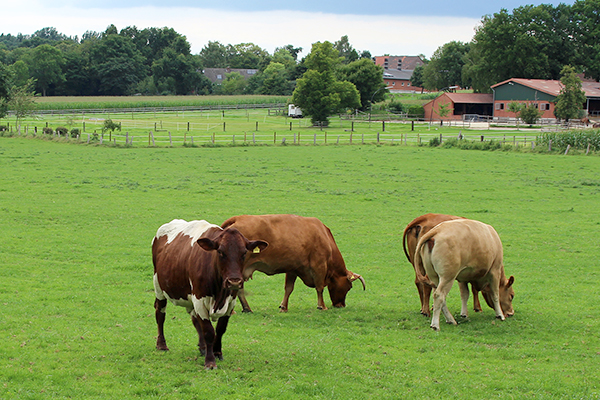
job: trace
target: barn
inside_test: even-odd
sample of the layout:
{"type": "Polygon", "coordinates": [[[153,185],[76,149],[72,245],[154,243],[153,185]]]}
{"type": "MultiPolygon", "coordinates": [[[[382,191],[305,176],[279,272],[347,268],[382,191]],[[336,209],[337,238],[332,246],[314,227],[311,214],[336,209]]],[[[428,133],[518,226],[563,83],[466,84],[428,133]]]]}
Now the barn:
{"type": "Polygon", "coordinates": [[[424,105],[424,113],[425,119],[431,121],[444,119],[445,120],[475,120],[481,117],[491,117],[493,114],[493,94],[469,93],[458,93],[446,92],[424,105]],[[449,105],[448,106],[449,113],[442,118],[439,114],[440,106],[445,104],[449,105]]]}
{"type": "MultiPolygon", "coordinates": [[[[491,86],[494,96],[494,117],[498,118],[507,117],[514,118],[515,114],[508,110],[508,106],[511,102],[530,103],[535,104],[540,111],[543,111],[541,118],[546,119],[555,119],[554,111],[556,98],[560,93],[562,86],[560,81],[556,80],[526,79],[518,78],[513,78],[491,86]]],[[[582,88],[586,96],[586,103],[582,106],[591,117],[596,117],[600,116],[600,83],[589,81],[582,81],[582,88]]]]}

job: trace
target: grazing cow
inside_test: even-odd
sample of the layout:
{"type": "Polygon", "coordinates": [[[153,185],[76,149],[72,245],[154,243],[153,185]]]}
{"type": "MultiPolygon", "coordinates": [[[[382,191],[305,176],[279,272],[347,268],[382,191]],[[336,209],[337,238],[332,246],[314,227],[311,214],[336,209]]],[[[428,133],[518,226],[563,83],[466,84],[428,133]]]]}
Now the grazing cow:
{"type": "Polygon", "coordinates": [[[486,301],[496,311],[496,317],[502,320],[515,313],[512,306],[514,277],[506,278],[504,269],[502,244],[496,231],[491,226],[478,221],[463,219],[458,219],[440,223],[420,238],[415,253],[415,267],[419,274],[428,276],[435,285],[433,313],[431,327],[435,330],[439,330],[440,309],[444,313],[447,322],[456,325],[456,322],[446,305],[446,297],[455,279],[459,281],[461,296],[461,315],[467,317],[467,302],[469,294],[466,283],[470,283],[483,293],[486,301]]]}
{"type": "Polygon", "coordinates": [[[210,369],[216,368],[215,356],[222,360],[222,337],[226,330],[229,318],[232,312],[238,292],[243,286],[243,261],[247,252],[264,250],[268,244],[261,240],[248,241],[236,228],[224,229],[204,221],[194,221],[174,220],[159,227],[152,243],[152,252],[154,268],[155,314],[158,327],[157,350],[168,350],[164,335],[165,308],[169,299],[174,304],[186,308],[199,335],[199,350],[205,357],[205,368],[210,369]],[[211,320],[217,322],[215,333],[211,320]]]}
{"type": "MultiPolygon", "coordinates": [[[[414,256],[416,247],[420,237],[426,233],[432,228],[438,224],[445,221],[457,219],[463,219],[463,217],[441,214],[429,213],[416,218],[408,224],[404,230],[403,237],[403,246],[404,252],[409,262],[414,266],[414,256]]],[[[432,289],[431,281],[425,275],[424,279],[419,279],[420,277],[415,268],[415,283],[419,293],[421,304],[421,314],[430,317],[430,296],[432,289]]],[[[472,285],[473,299],[473,307],[476,312],[482,311],[478,295],[478,291],[472,285]]]]}
{"type": "MultiPolygon", "coordinates": [[[[323,298],[323,289],[327,287],[334,307],[345,307],[346,294],[352,287],[352,282],[359,279],[365,289],[365,282],[362,276],[347,270],[343,258],[329,229],[318,218],[310,218],[293,215],[243,215],[230,218],[222,224],[222,228],[235,227],[248,238],[262,238],[269,242],[269,248],[264,252],[248,254],[244,264],[244,276],[246,280],[252,277],[253,272],[258,270],[268,275],[286,273],[285,294],[279,310],[287,313],[289,297],[293,290],[296,278],[300,278],[306,285],[317,289],[318,309],[327,310],[323,298]]],[[[243,293],[239,293],[244,312],[252,312],[243,293]]]]}

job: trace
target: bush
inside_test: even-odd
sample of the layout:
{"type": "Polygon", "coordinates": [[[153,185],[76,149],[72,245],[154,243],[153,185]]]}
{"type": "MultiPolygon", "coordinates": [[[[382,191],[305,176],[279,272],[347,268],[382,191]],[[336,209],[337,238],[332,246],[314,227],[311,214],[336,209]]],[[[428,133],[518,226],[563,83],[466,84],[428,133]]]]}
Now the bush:
{"type": "Polygon", "coordinates": [[[72,128],[70,132],[71,139],[72,138],[77,138],[80,134],[80,129],[78,128],[72,128]]]}
{"type": "Polygon", "coordinates": [[[412,117],[420,118],[424,118],[424,109],[422,105],[410,105],[407,110],[406,113],[412,117]]]}
{"type": "Polygon", "coordinates": [[[48,127],[44,127],[42,131],[44,133],[42,134],[52,135],[54,132],[52,128],[48,127]]]}
{"type": "Polygon", "coordinates": [[[392,100],[388,105],[388,110],[393,113],[402,113],[406,112],[406,108],[401,102],[396,100],[392,100]]]}
{"type": "Polygon", "coordinates": [[[433,137],[435,138],[430,139],[429,144],[430,147],[436,147],[440,145],[440,139],[437,137],[433,137]]]}
{"type": "Polygon", "coordinates": [[[68,128],[64,127],[57,127],[56,129],[56,133],[60,136],[64,136],[66,137],[68,133],[68,128]]]}

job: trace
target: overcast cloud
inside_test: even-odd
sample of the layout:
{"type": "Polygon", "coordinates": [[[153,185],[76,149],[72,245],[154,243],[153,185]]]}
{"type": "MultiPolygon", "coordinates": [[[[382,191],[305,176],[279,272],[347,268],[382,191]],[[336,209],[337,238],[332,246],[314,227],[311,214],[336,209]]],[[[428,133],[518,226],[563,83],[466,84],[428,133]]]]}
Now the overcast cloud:
{"type": "Polygon", "coordinates": [[[128,1],[107,0],[103,1],[80,0],[76,1],[23,0],[19,2],[0,0],[1,13],[0,34],[31,34],[44,27],[52,27],[69,36],[80,36],[88,30],[102,32],[112,23],[119,29],[134,25],[141,29],[151,27],[168,27],[187,37],[195,55],[210,41],[218,41],[224,44],[254,43],[272,53],[275,48],[290,44],[304,49],[303,56],[309,52],[313,42],[329,40],[333,42],[348,34],[350,42],[357,51],[368,50],[374,55],[424,55],[429,58],[437,48],[450,41],[470,42],[483,15],[497,13],[502,7],[511,10],[521,5],[542,3],[542,1],[531,2],[505,1],[500,3],[468,0],[459,3],[437,0],[410,2],[383,0],[375,4],[367,1],[313,1],[291,2],[288,10],[282,9],[283,1],[241,1],[215,2],[187,0],[168,1],[168,7],[164,0],[128,1]]]}

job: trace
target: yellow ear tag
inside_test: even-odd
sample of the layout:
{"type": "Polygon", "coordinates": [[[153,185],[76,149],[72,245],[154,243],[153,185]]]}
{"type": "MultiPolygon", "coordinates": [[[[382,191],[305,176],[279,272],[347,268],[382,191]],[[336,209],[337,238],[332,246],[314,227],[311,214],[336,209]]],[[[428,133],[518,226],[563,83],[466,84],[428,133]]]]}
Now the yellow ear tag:
{"type": "Polygon", "coordinates": [[[253,253],[260,253],[260,249],[259,247],[255,247],[253,251],[253,253]]]}

